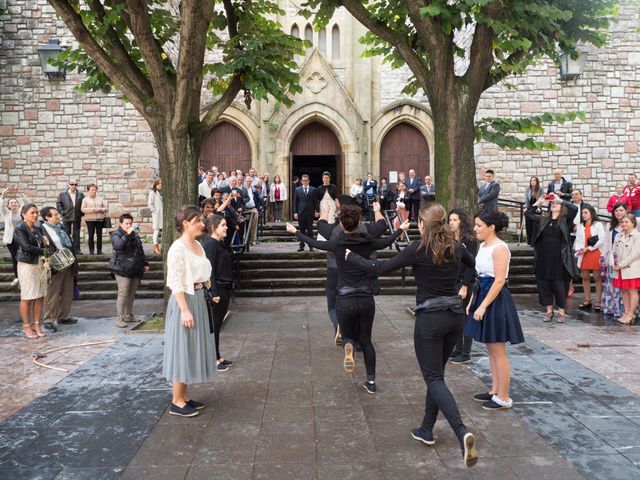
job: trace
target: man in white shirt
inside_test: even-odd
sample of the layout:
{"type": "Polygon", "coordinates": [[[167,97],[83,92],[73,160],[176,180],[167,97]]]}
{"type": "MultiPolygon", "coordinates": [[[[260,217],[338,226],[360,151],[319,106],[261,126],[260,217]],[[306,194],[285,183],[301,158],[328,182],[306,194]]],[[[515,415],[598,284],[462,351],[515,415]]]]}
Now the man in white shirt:
{"type": "Polygon", "coordinates": [[[198,188],[200,200],[201,201],[204,199],[211,197],[211,190],[216,186],[214,180],[214,175],[212,171],[207,172],[204,180],[199,184],[198,188]]]}
{"type": "Polygon", "coordinates": [[[259,214],[256,203],[256,193],[252,184],[252,178],[247,175],[242,191],[242,197],[244,201],[244,213],[251,213],[249,228],[250,234],[248,241],[252,245],[256,243],[257,236],[258,214],[259,214]]]}

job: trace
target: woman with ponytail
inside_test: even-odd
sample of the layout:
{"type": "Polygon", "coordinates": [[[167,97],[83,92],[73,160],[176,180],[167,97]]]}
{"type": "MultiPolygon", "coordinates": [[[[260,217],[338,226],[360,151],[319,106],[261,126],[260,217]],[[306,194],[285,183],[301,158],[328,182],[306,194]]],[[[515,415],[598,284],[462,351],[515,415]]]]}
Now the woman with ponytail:
{"type": "Polygon", "coordinates": [[[477,294],[467,309],[468,316],[463,335],[471,336],[475,341],[486,343],[492,375],[492,385],[488,392],[484,392],[474,395],[474,400],[483,402],[482,409],[495,410],[512,408],[512,401],[509,396],[510,366],[504,343],[516,344],[525,342],[516,308],[507,286],[510,257],[510,251],[506,243],[498,238],[497,234],[508,226],[508,219],[505,214],[497,211],[483,210],[476,215],[474,231],[481,244],[476,257],[476,268],[479,286],[477,294]]]}
{"type": "Polygon", "coordinates": [[[425,412],[421,426],[410,431],[414,439],[428,445],[435,444],[433,429],[440,410],[444,415],[459,440],[465,466],[472,467],[477,463],[478,455],[475,446],[475,438],[463,422],[455,400],[444,379],[445,366],[463,328],[465,314],[463,301],[459,295],[458,279],[461,262],[472,269],[475,264],[473,257],[460,242],[456,241],[448,222],[447,213],[442,205],[434,202],[420,209],[418,223],[421,238],[408,246],[392,259],[385,261],[372,261],[347,250],[347,261],[367,271],[378,274],[393,272],[403,267],[412,266],[417,288],[416,297],[414,339],[415,351],[427,389],[425,412]]]}

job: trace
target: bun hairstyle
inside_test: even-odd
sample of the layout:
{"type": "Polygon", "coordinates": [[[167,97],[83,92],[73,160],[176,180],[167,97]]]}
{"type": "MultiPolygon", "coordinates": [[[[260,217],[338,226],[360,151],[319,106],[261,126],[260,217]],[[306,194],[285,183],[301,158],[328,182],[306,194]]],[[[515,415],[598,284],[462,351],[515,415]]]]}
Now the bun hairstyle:
{"type": "Polygon", "coordinates": [[[216,214],[209,214],[206,219],[206,227],[209,234],[212,234],[219,225],[224,218],[223,216],[216,214]]]}
{"type": "Polygon", "coordinates": [[[349,232],[353,232],[357,230],[361,216],[362,210],[358,205],[341,205],[340,211],[338,214],[338,219],[344,231],[349,232]]]}
{"type": "Polygon", "coordinates": [[[483,209],[475,215],[479,219],[488,226],[495,225],[495,232],[498,233],[508,227],[509,221],[507,215],[501,212],[494,210],[483,209]]]}
{"type": "Polygon", "coordinates": [[[184,205],[177,210],[174,221],[175,221],[175,227],[177,232],[182,233],[184,232],[183,221],[191,222],[195,218],[201,216],[201,209],[194,205],[184,205]]]}
{"type": "Polygon", "coordinates": [[[454,235],[448,223],[448,216],[446,211],[442,205],[438,203],[433,202],[419,210],[419,221],[423,226],[420,243],[418,249],[426,251],[431,248],[433,262],[437,267],[446,263],[446,257],[456,258],[456,249],[454,235]]]}

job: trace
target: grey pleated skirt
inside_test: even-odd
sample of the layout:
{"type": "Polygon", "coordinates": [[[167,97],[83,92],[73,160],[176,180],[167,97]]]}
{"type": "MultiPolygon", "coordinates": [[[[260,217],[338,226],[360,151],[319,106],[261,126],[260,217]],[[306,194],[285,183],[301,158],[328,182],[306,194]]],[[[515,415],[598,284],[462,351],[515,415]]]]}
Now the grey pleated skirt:
{"type": "Polygon", "coordinates": [[[182,325],[181,312],[174,295],[170,297],[165,318],[165,334],[163,368],[163,375],[171,383],[177,382],[189,384],[206,382],[212,379],[216,371],[216,354],[213,335],[210,333],[207,310],[203,288],[195,291],[194,295],[185,294],[186,301],[195,321],[195,328],[186,328],[182,325]]]}

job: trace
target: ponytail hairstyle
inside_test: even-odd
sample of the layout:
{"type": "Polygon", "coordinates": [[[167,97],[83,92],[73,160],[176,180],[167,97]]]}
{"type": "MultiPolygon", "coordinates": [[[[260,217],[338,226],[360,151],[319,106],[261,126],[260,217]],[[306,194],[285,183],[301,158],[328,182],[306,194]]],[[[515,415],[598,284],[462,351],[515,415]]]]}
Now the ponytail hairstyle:
{"type": "Polygon", "coordinates": [[[361,216],[362,210],[358,205],[342,205],[338,214],[338,219],[344,231],[348,233],[352,233],[356,231],[358,227],[361,216]]]}
{"type": "Polygon", "coordinates": [[[509,220],[506,214],[503,213],[496,210],[483,209],[475,215],[479,219],[488,226],[494,225],[496,234],[508,227],[509,220]]]}
{"type": "Polygon", "coordinates": [[[419,221],[423,226],[420,243],[417,250],[422,250],[426,253],[429,248],[432,252],[432,258],[434,265],[439,266],[445,264],[448,257],[456,258],[456,244],[454,235],[448,223],[448,215],[442,204],[433,202],[419,210],[419,221]]]}

